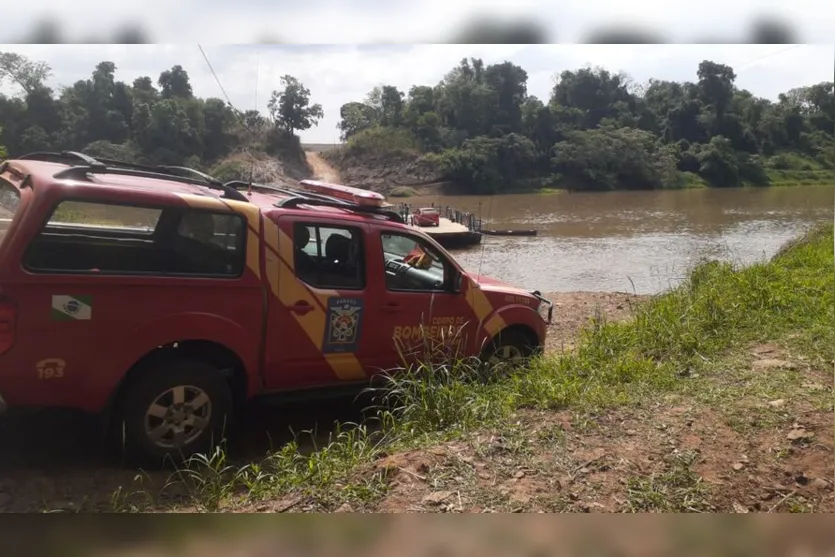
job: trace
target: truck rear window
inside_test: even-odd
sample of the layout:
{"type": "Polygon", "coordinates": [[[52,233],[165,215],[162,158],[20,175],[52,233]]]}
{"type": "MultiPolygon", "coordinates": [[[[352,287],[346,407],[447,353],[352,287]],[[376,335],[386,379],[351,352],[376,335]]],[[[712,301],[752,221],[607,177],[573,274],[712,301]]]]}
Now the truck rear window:
{"type": "Polygon", "coordinates": [[[245,264],[246,226],[242,216],[235,213],[218,213],[196,209],[137,207],[105,202],[84,202],[67,200],[58,205],[47,224],[29,246],[24,257],[24,266],[31,271],[41,273],[77,273],[169,275],[233,278],[241,275],[245,264]]]}
{"type": "Polygon", "coordinates": [[[20,203],[20,195],[17,189],[6,181],[0,179],[0,241],[1,243],[8,229],[20,203]]]}

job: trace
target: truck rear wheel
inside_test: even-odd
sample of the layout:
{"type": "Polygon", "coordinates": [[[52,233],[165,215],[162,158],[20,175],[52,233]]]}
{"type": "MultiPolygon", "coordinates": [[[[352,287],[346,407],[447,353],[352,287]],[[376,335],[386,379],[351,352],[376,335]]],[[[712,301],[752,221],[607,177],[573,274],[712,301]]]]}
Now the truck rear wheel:
{"type": "Polygon", "coordinates": [[[124,445],[123,449],[132,464],[153,467],[183,461],[196,454],[209,452],[220,441],[228,428],[233,408],[233,398],[228,383],[215,367],[202,362],[189,360],[174,360],[161,363],[145,371],[128,386],[123,401],[118,425],[124,445]]]}

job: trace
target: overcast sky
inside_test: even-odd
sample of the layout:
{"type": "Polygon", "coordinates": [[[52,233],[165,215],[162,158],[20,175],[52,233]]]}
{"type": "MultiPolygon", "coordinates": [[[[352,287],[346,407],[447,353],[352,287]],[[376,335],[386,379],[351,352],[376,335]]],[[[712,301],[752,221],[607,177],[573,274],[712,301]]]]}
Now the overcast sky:
{"type": "MultiPolygon", "coordinates": [[[[731,65],[737,73],[737,85],[759,96],[775,99],[778,94],[792,88],[832,80],[835,63],[832,45],[731,45],[344,45],[322,46],[296,45],[213,45],[202,47],[233,105],[242,110],[257,108],[266,113],[266,104],[272,90],[280,86],[279,76],[290,74],[300,79],[311,91],[313,101],[323,105],[324,117],[316,128],[300,132],[303,142],[330,143],[338,140],[339,107],[344,103],[362,99],[374,85],[391,84],[406,92],[413,84],[434,85],[463,57],[480,57],[488,64],[508,60],[521,66],[528,72],[528,92],[547,100],[556,74],[567,69],[577,69],[587,65],[601,66],[613,72],[624,71],[637,83],[653,78],[681,81],[695,80],[698,63],[705,59],[731,65]]],[[[188,71],[195,95],[202,97],[224,97],[197,45],[0,45],[2,51],[13,51],[49,63],[54,72],[49,84],[55,87],[88,78],[95,65],[102,60],[113,61],[117,67],[117,79],[129,82],[145,74],[156,80],[160,73],[178,63],[188,71]]],[[[8,94],[16,90],[5,83],[2,90],[8,94]]]]}

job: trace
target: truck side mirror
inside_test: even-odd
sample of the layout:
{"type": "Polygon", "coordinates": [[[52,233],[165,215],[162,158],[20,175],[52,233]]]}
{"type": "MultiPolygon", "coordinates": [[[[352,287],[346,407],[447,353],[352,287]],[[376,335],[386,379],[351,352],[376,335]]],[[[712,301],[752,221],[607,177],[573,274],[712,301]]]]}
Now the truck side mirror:
{"type": "Polygon", "coordinates": [[[463,274],[456,270],[455,269],[450,285],[451,292],[458,293],[461,291],[463,276],[463,274]]]}

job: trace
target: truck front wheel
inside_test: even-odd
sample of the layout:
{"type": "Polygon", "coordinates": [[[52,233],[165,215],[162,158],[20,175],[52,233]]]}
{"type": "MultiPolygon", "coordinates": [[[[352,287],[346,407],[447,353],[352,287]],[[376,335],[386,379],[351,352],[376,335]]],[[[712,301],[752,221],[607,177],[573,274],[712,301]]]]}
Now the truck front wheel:
{"type": "Polygon", "coordinates": [[[537,347],[531,343],[528,337],[520,331],[511,329],[500,332],[484,350],[480,359],[490,367],[494,368],[498,367],[506,369],[512,369],[524,364],[527,359],[534,355],[537,351],[537,347]]]}
{"type": "Polygon", "coordinates": [[[124,450],[131,463],[151,467],[182,461],[200,453],[208,453],[222,438],[228,429],[233,407],[232,393],[227,382],[217,369],[203,362],[188,360],[175,360],[160,363],[145,371],[129,384],[121,405],[119,425],[124,450]]]}

